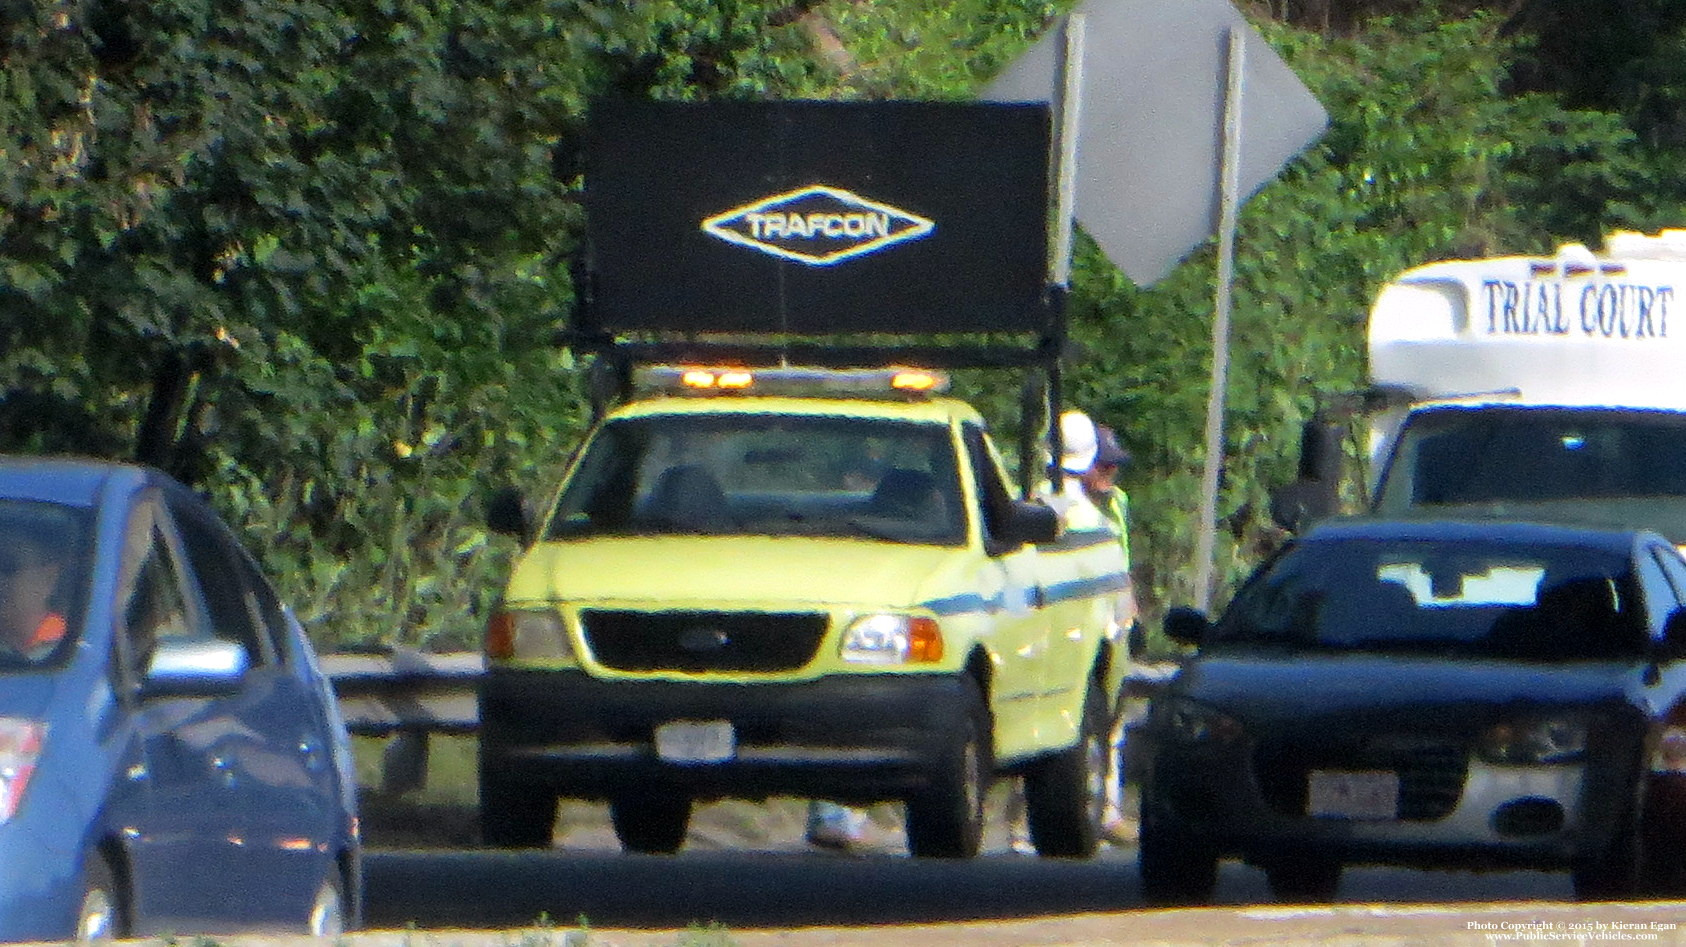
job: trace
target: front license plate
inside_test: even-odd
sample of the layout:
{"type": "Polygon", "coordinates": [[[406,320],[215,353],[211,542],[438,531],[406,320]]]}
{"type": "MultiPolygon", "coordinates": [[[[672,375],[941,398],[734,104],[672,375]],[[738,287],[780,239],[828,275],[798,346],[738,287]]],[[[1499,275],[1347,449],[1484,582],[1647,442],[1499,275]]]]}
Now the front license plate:
{"type": "Polygon", "coordinates": [[[1399,774],[1391,771],[1344,771],[1314,770],[1309,773],[1307,812],[1309,816],[1354,819],[1386,820],[1398,818],[1399,774]]]}
{"type": "Polygon", "coordinates": [[[658,726],[654,732],[657,756],[664,761],[679,763],[706,763],[719,762],[732,759],[736,751],[735,730],[728,721],[674,721],[658,726]]]}

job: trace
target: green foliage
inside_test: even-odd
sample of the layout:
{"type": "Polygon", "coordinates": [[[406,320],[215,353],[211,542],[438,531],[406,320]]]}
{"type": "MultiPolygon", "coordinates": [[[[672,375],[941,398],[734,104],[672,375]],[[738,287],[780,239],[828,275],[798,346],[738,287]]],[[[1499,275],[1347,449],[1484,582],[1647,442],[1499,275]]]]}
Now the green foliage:
{"type": "MultiPolygon", "coordinates": [[[[261,554],[320,642],[472,647],[512,549],[480,528],[480,497],[508,482],[543,497],[586,423],[578,370],[552,342],[575,300],[569,265],[581,230],[579,134],[586,103],[596,96],[965,99],[1037,37],[1071,0],[648,0],[419,0],[267,0],[0,0],[0,432],[0,449],[143,458],[202,486],[261,554]]],[[[1562,239],[1596,242],[1609,227],[1680,225],[1686,186],[1673,171],[1686,144],[1686,19],[1662,0],[1624,4],[1599,19],[1597,70],[1568,54],[1579,20],[1552,15],[1501,20],[1473,1],[1429,6],[1380,0],[1333,6],[1264,3],[1249,9],[1294,20],[1259,24],[1331,113],[1329,134],[1245,205],[1238,244],[1223,499],[1226,587],[1269,539],[1253,512],[1293,470],[1299,422],[1363,378],[1362,318],[1376,286],[1407,265],[1455,255],[1546,249],[1562,239]]],[[[1068,399],[1118,428],[1136,459],[1129,471],[1139,582],[1150,610],[1190,598],[1215,262],[1207,246],[1154,288],[1135,287],[1080,240],[1072,291],[1073,336],[1087,354],[1070,367],[1068,399]]],[[[1011,435],[1017,391],[967,372],[958,382],[1011,435]]]]}

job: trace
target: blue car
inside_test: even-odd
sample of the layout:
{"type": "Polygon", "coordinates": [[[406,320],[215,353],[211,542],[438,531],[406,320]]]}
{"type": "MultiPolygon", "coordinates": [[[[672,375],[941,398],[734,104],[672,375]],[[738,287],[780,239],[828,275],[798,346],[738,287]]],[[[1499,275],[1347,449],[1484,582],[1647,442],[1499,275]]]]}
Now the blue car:
{"type": "Polygon", "coordinates": [[[0,458],[0,941],[33,941],[261,931],[332,935],[357,926],[361,913],[361,848],[349,741],[335,699],[302,628],[228,528],[188,489],[155,469],[99,461],[57,458],[0,458]]]}

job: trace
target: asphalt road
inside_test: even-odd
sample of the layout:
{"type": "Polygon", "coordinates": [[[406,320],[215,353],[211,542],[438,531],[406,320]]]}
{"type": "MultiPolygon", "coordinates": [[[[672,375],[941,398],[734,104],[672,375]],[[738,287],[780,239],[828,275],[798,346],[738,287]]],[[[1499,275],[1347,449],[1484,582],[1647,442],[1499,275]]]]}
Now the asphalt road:
{"type": "Polygon", "coordinates": [[[1232,862],[1223,868],[1214,908],[1191,911],[1150,910],[1142,901],[1132,848],[1111,849],[1092,862],[1073,862],[1012,855],[996,837],[985,857],[965,862],[908,859],[895,830],[880,825],[864,850],[850,855],[811,850],[801,842],[799,823],[787,817],[786,824],[758,825],[758,837],[711,835],[706,818],[679,856],[624,856],[603,825],[579,825],[545,852],[372,848],[367,857],[368,927],[402,934],[358,934],[352,941],[364,947],[387,943],[428,947],[577,944],[599,947],[836,947],[882,943],[918,947],[1153,944],[1248,945],[1266,944],[1463,945],[1522,942],[1686,944],[1679,927],[1656,926],[1686,922],[1686,904],[1574,905],[1565,874],[1529,872],[1483,874],[1362,868],[1348,870],[1335,905],[1275,905],[1259,871],[1232,862]]]}

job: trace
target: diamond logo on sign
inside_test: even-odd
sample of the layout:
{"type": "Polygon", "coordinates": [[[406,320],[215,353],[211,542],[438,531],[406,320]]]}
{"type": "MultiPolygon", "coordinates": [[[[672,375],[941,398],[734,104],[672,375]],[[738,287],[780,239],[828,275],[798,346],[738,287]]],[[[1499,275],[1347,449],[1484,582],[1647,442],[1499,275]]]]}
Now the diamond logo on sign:
{"type": "Polygon", "coordinates": [[[933,232],[936,223],[911,212],[870,200],[842,189],[821,185],[811,185],[734,208],[704,220],[700,228],[717,238],[784,259],[815,266],[827,266],[883,250],[892,245],[924,237],[933,232]]]}

